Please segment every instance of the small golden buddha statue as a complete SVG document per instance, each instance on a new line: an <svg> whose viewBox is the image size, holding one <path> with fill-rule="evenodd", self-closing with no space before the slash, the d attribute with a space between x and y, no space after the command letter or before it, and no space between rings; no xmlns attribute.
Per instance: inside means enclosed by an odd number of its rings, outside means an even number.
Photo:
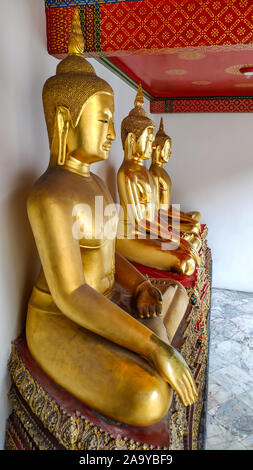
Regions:
<svg viewBox="0 0 253 470"><path fill-rule="evenodd" d="M160 126L153 143L152 162L149 171L155 181L156 193L156 206L161 215L168 216L169 221L172 217L171 198L171 191L172 183L170 177L164 168L163 165L168 162L171 156L172 150L171 151L172 143L171 139L164 131L163 119L161 117ZM201 247L201 240L196 231L193 233L192 228L193 226L200 228L199 223L201 219L201 213L196 211L186 213L173 210L173 217L180 222L181 232L181 236L186 240L193 244L193 245L198 251Z"/></svg>
<svg viewBox="0 0 253 470"><path fill-rule="evenodd" d="M172 183L170 177L164 168L163 165L169 162L172 152L172 139L165 133L164 129L163 118L161 118L159 130L156 135L153 147L152 162L149 170L154 179L156 186L156 204L159 211L163 205L169 206L169 214L171 217L171 193ZM183 224L182 229L187 231L187 224L192 224L192 221L200 222L201 218L200 212L194 211L185 213L181 211L178 215L182 224Z"/></svg>
<svg viewBox="0 0 253 470"><path fill-rule="evenodd" d="M148 118L143 107L144 101L140 84L134 107L126 118L122 121L121 134L124 151L124 160L118 172L118 189L122 211L119 234L117 241L117 248L119 252L130 260L148 266L181 274L192 275L199 260L197 250L179 234L180 226L178 218L176 222L177 234L168 232L168 223L164 215L160 216L156 204L156 189L154 179L144 165L144 161L151 157L154 137L155 126L152 120ZM199 230L194 221L189 228L192 232ZM166 240L171 242L166 244Z"/></svg>
<svg viewBox="0 0 253 470"><path fill-rule="evenodd" d="M43 88L43 101L51 153L50 166L34 185L28 200L28 214L42 266L40 274L29 301L26 325L27 344L32 355L41 367L54 381L91 408L117 421L139 426L148 426L160 420L166 413L171 404L172 392L170 386L177 392L185 405L191 405L196 399L196 388L188 367L183 358L168 342L161 326L157 335L146 325L152 320L162 321L160 317L162 306L161 293L125 259L115 251L115 237L107 235L105 228L112 218L109 211L104 210L98 221L94 218L96 197L103 201L103 208L114 205L107 187L101 179L90 171L91 163L108 159L110 147L115 135L113 120L114 108L113 92L110 85L96 75L92 66L82 57L83 43L78 8L75 13L68 57L58 64L56 75L48 79ZM118 286L126 290L135 304L139 316L145 317L143 323L123 309L113 298ZM174 298L170 296L172 308Z"/></svg>

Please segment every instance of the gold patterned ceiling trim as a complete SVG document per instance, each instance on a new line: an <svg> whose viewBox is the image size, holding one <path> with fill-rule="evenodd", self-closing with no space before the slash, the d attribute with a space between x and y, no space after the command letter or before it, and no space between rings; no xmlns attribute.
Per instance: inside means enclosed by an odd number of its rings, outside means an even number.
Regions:
<svg viewBox="0 0 253 470"><path fill-rule="evenodd" d="M188 73L188 71L183 69L170 69L165 72L168 75L176 75L174 76L184 75Z"/></svg>
<svg viewBox="0 0 253 470"><path fill-rule="evenodd" d="M237 83L239 84L235 84L234 87L241 88L251 88L253 87L253 83Z"/></svg>
<svg viewBox="0 0 253 470"><path fill-rule="evenodd" d="M209 81L193 81L192 84L197 85L203 86L208 85L209 85L213 82Z"/></svg>
<svg viewBox="0 0 253 470"><path fill-rule="evenodd" d="M181 53L178 54L178 57L183 60L198 60L202 59L206 57L206 55L205 53L194 50L195 51L188 51Z"/></svg>

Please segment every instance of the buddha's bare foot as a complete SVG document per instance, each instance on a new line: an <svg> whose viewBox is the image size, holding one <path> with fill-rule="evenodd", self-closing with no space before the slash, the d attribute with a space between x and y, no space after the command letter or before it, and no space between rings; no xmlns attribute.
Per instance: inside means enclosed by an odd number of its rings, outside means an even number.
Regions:
<svg viewBox="0 0 253 470"><path fill-rule="evenodd" d="M154 336L151 336L155 346L151 358L151 360L156 369L160 374L171 386L176 392L185 406L191 406L196 400L198 393L189 368L180 353L170 345L164 343Z"/></svg>

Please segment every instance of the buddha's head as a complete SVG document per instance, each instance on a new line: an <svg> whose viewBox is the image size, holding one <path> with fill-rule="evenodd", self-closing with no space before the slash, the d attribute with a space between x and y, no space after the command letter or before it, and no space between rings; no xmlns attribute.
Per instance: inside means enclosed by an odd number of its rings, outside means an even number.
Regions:
<svg viewBox="0 0 253 470"><path fill-rule="evenodd" d="M125 159L137 158L143 160L151 158L152 152L152 147L154 139L155 125L151 119L147 117L147 115L143 107L144 102L141 84L140 86L135 101L135 105L126 118L122 121L121 130L122 145L125 151Z"/></svg>
<svg viewBox="0 0 253 470"><path fill-rule="evenodd" d="M153 145L153 151L152 158L158 163L167 163L169 160L171 156L172 151L171 149L172 145L172 141L170 137L166 134L164 130L163 120L161 117L160 125L159 129L156 135Z"/></svg>
<svg viewBox="0 0 253 470"><path fill-rule="evenodd" d="M56 163L64 165L65 159L71 156L84 163L90 163L108 158L112 140L115 140L115 133L113 121L114 107L114 96L113 91L109 84L96 75L95 71L91 64L83 58L82 49L83 38L80 25L78 8L74 18L68 56L57 67L56 75L47 80L43 89L43 103L48 132L51 154Z"/></svg>

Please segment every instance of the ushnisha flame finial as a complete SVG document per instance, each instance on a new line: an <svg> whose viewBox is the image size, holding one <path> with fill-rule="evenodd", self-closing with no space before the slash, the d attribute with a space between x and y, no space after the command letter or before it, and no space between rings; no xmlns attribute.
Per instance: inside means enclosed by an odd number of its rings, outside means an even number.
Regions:
<svg viewBox="0 0 253 470"><path fill-rule="evenodd" d="M136 96L134 104L136 108L138 106L143 107L144 103L143 92L141 83L139 83L138 91Z"/></svg>
<svg viewBox="0 0 253 470"><path fill-rule="evenodd" d="M162 116L160 122L159 131L162 133L164 133L164 124Z"/></svg>
<svg viewBox="0 0 253 470"><path fill-rule="evenodd" d="M71 30L69 43L68 50L69 55L79 55L83 56L84 52L85 44L82 30L81 26L80 17L79 7L76 7L74 13Z"/></svg>
<svg viewBox="0 0 253 470"><path fill-rule="evenodd" d="M163 118L161 116L160 125L160 126L156 135L155 142L158 146L158 140L160 145L162 141L166 141L168 139L172 140L171 139L166 133L165 134Z"/></svg>

